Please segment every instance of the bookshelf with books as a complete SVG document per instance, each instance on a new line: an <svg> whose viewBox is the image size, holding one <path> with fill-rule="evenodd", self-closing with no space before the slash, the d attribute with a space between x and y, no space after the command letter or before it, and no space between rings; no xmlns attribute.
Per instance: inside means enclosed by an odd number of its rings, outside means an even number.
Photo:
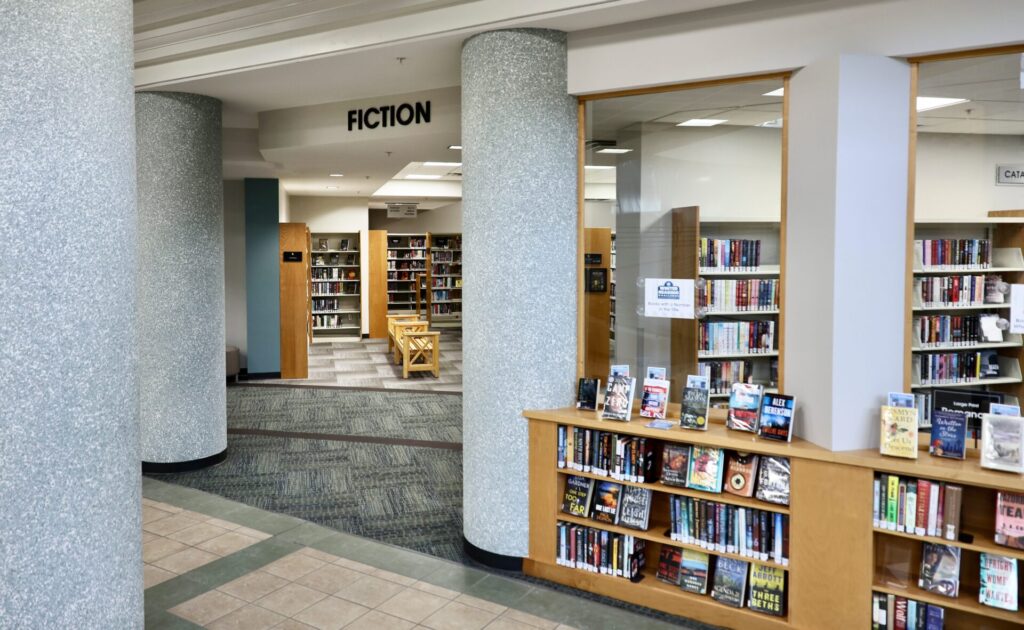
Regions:
<svg viewBox="0 0 1024 630"><path fill-rule="evenodd" d="M398 234L388 232L387 237L386 263L387 267L387 309L389 313L393 312L416 311L417 282L417 274L427 273L429 261L426 233L418 234Z"/></svg>
<svg viewBox="0 0 1024 630"><path fill-rule="evenodd" d="M457 233L427 233L429 268L427 278L430 284L430 289L427 301L431 325L440 328L460 328L462 319L462 235Z"/></svg>
<svg viewBox="0 0 1024 630"><path fill-rule="evenodd" d="M310 280L311 320L314 337L334 335L361 335L362 291L362 269L360 247L360 233L312 233L310 237L311 249Z"/></svg>

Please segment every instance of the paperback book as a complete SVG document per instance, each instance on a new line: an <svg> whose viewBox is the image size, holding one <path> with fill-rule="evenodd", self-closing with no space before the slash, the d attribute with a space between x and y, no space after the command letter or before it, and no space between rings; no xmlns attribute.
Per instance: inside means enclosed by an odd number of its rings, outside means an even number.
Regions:
<svg viewBox="0 0 1024 630"><path fill-rule="evenodd" d="M1018 587L1017 562L1014 558L988 553L980 553L980 571L979 602L984 605L1011 611L1018 611Z"/></svg>
<svg viewBox="0 0 1024 630"><path fill-rule="evenodd" d="M918 583L919 587L933 593L956 599L959 591L960 548L948 545L927 542L923 544L922 561Z"/></svg>
<svg viewBox="0 0 1024 630"><path fill-rule="evenodd" d="M741 609L744 604L744 594L746 594L749 562L737 560L723 555L716 558L711 597L724 604Z"/></svg>
<svg viewBox="0 0 1024 630"><path fill-rule="evenodd" d="M669 381L661 379L657 379L648 377L644 380L640 411L640 415L647 418L664 419L666 416L669 388Z"/></svg>
<svg viewBox="0 0 1024 630"><path fill-rule="evenodd" d="M597 398L600 387L600 379L580 378L578 384L577 405L577 409L586 410L596 410L597 406Z"/></svg>
<svg viewBox="0 0 1024 630"><path fill-rule="evenodd" d="M754 494L755 478L759 457L755 454L729 451L727 455L724 491L739 496L750 497Z"/></svg>
<svg viewBox="0 0 1024 630"><path fill-rule="evenodd" d="M652 500L652 490L630 486L623 486L620 492L618 519L617 524L621 526L644 531L648 529L650 512Z"/></svg>
<svg viewBox="0 0 1024 630"><path fill-rule="evenodd" d="M602 419L607 419L623 421L629 421L632 408L636 379L628 376L620 376L612 375L608 380L602 412Z"/></svg>
<svg viewBox="0 0 1024 630"><path fill-rule="evenodd" d="M759 500L784 505L789 505L791 468L789 458L774 456L762 456L759 463L756 496Z"/></svg>
<svg viewBox="0 0 1024 630"><path fill-rule="evenodd" d="M706 430L708 426L708 413L710 398L709 389L700 387L685 387L683 394L680 413L680 427L688 429Z"/></svg>
<svg viewBox="0 0 1024 630"><path fill-rule="evenodd" d="M931 436L929 446L929 453L934 456L956 459L965 459L966 450L967 418L963 413L935 410L932 414Z"/></svg>
<svg viewBox="0 0 1024 630"><path fill-rule="evenodd" d="M594 480L576 475L569 475L566 479L566 484L565 493L562 505L562 511L577 517L586 518L589 514L593 488L594 484Z"/></svg>
<svg viewBox="0 0 1024 630"><path fill-rule="evenodd" d="M622 486L616 482L602 480L596 482L593 492L593 499L591 513L591 517L593 520L610 524L615 524L617 520L620 498L622 490Z"/></svg>
<svg viewBox="0 0 1024 630"><path fill-rule="evenodd" d="M727 422L727 427L731 429L752 432L756 433L763 389L761 385L742 383L733 383L730 395Z"/></svg>
<svg viewBox="0 0 1024 630"><path fill-rule="evenodd" d="M764 393L757 433L760 437L789 442L792 438L792 427L795 405L795 400L793 396L771 393Z"/></svg>
<svg viewBox="0 0 1024 630"><path fill-rule="evenodd" d="M687 549L682 551L679 585L683 590L704 595L707 592L710 556L706 553Z"/></svg>
<svg viewBox="0 0 1024 630"><path fill-rule="evenodd" d="M880 416L881 420L880 435L880 453L884 455L914 459L917 458L918 448L917 440L918 420L915 408L882 406Z"/></svg>
<svg viewBox="0 0 1024 630"><path fill-rule="evenodd" d="M785 571L780 568L752 563L750 569L750 585L748 603L748 607L752 610L775 616L784 616L785 588Z"/></svg>
<svg viewBox="0 0 1024 630"><path fill-rule="evenodd" d="M716 493L721 492L724 469L724 450L716 448L697 445L693 445L691 451L689 459L689 466L686 487Z"/></svg>
<svg viewBox="0 0 1024 630"><path fill-rule="evenodd" d="M982 467L1013 472L1024 472L1024 418L1011 416L1002 416L990 414L983 414L982 421L980 463Z"/></svg>
<svg viewBox="0 0 1024 630"><path fill-rule="evenodd" d="M660 553L656 578L661 581L674 585L678 585L680 581L680 567L682 560L682 551L678 548L667 545L662 545Z"/></svg>
<svg viewBox="0 0 1024 630"><path fill-rule="evenodd" d="M673 443L665 443L663 450L662 471L661 481L665 484L674 486L683 487L687 486L688 466L690 451L690 446Z"/></svg>
<svg viewBox="0 0 1024 630"><path fill-rule="evenodd" d="M994 543L1004 546L1019 549L1024 549L1024 494L1001 491L997 492Z"/></svg>

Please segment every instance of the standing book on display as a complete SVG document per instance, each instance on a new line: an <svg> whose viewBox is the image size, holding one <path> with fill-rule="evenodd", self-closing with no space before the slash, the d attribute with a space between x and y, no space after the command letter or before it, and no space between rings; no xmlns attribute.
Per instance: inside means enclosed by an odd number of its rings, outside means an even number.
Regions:
<svg viewBox="0 0 1024 630"><path fill-rule="evenodd" d="M761 385L742 383L734 383L731 389L727 422L727 427L731 429L752 432L756 433L763 389Z"/></svg>
<svg viewBox="0 0 1024 630"><path fill-rule="evenodd" d="M738 496L749 497L753 496L756 474L759 458L756 454L736 452L730 451L727 456L724 491Z"/></svg>
<svg viewBox="0 0 1024 630"><path fill-rule="evenodd" d="M663 419L666 417L669 389L669 381L655 378L648 377L644 381L641 403L640 416L648 418Z"/></svg>
<svg viewBox="0 0 1024 630"><path fill-rule="evenodd" d="M679 585L683 590L704 595L707 591L710 558L707 553L686 549L682 553Z"/></svg>
<svg viewBox="0 0 1024 630"><path fill-rule="evenodd" d="M693 445L690 452L687 484L688 488L717 493L721 492L724 469L724 453L722 449L697 445Z"/></svg>
<svg viewBox="0 0 1024 630"><path fill-rule="evenodd" d="M791 396L780 394L764 393L757 432L760 437L764 438L789 442L792 438L793 421L795 406L795 398Z"/></svg>
<svg viewBox="0 0 1024 630"><path fill-rule="evenodd" d="M756 497L763 501L789 506L791 468L789 458L774 456L762 456L760 459Z"/></svg>
<svg viewBox="0 0 1024 630"><path fill-rule="evenodd" d="M600 379L580 378L578 384L577 405L577 409L586 410L596 410L598 392L600 388Z"/></svg>
<svg viewBox="0 0 1024 630"><path fill-rule="evenodd" d="M922 561L918 583L919 587L933 593L956 599L959 592L960 558L961 548L948 545L932 543L924 543L922 553Z"/></svg>
<svg viewBox="0 0 1024 630"><path fill-rule="evenodd" d="M964 459L966 454L966 444L967 422L966 416L962 413L937 410L932 412L929 451L931 455L955 459Z"/></svg>
<svg viewBox="0 0 1024 630"><path fill-rule="evenodd" d="M752 563L750 569L750 591L748 601L748 607L753 610L774 616L784 616L785 588L785 571L780 568Z"/></svg>
<svg viewBox="0 0 1024 630"><path fill-rule="evenodd" d="M1024 549L1024 494L1002 491L997 491L994 542L999 545L1019 549Z"/></svg>
<svg viewBox="0 0 1024 630"><path fill-rule="evenodd" d="M588 478L574 475L569 475L566 479L566 484L564 497L562 505L562 511L577 517L586 518L589 514L592 496L594 481Z"/></svg>
<svg viewBox="0 0 1024 630"><path fill-rule="evenodd" d="M673 486L683 487L687 486L688 468L691 447L688 445L666 442L663 448L662 473L661 478L662 483Z"/></svg>
<svg viewBox="0 0 1024 630"><path fill-rule="evenodd" d="M636 380L632 377L611 375L609 379L606 390L601 419L607 419L623 421L630 421Z"/></svg>
<svg viewBox="0 0 1024 630"><path fill-rule="evenodd" d="M621 495L619 501L618 525L629 528L644 531L648 529L652 497L652 490L633 486L624 486L621 490Z"/></svg>
<svg viewBox="0 0 1024 630"><path fill-rule="evenodd" d="M708 413L710 398L710 391L705 387L688 387L684 389L680 412L680 426L685 429L708 430Z"/></svg>
<svg viewBox="0 0 1024 630"><path fill-rule="evenodd" d="M618 511L622 489L620 484L610 481L597 481L594 488L591 515L593 520L610 524L615 524L618 516Z"/></svg>
<svg viewBox="0 0 1024 630"><path fill-rule="evenodd" d="M711 597L721 603L741 609L744 605L744 596L747 590L748 562L724 556L720 556L716 558Z"/></svg>
<svg viewBox="0 0 1024 630"><path fill-rule="evenodd" d="M912 407L896 407L887 405L881 407L880 448L880 454L885 455L913 459L917 459L917 441L918 419L917 411Z"/></svg>
<svg viewBox="0 0 1024 630"><path fill-rule="evenodd" d="M982 467L1012 472L1024 472L1024 418L1011 416L1002 416L991 414L982 415L980 463Z"/></svg>
<svg viewBox="0 0 1024 630"><path fill-rule="evenodd" d="M979 603L992 607L1013 611L1018 611L1018 585L1017 562L1014 558L988 553L980 553L980 574Z"/></svg>

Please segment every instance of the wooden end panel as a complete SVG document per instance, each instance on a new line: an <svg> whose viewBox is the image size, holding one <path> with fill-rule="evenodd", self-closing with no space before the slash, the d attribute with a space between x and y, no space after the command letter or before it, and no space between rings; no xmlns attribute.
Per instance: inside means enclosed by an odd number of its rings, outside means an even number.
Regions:
<svg viewBox="0 0 1024 630"><path fill-rule="evenodd" d="M369 267L367 276L363 281L363 285L369 293L369 319L368 334L369 338L386 338L388 333L387 328L387 232L383 230L369 230L368 234L369 250Z"/></svg>
<svg viewBox="0 0 1024 630"><path fill-rule="evenodd" d="M309 299L308 295L309 273L309 260L307 229L305 223L284 223L279 225L280 309L281 377L287 379L300 379L308 377L308 321ZM300 252L301 260L287 263L284 258L285 252Z"/></svg>

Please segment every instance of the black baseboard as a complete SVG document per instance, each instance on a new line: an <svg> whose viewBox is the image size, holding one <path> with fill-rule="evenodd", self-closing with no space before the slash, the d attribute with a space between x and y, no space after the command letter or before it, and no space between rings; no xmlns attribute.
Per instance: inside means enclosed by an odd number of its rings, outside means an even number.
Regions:
<svg viewBox="0 0 1024 630"><path fill-rule="evenodd" d="M241 369L238 378L241 381L256 380L279 379L281 378L281 372L272 372L250 373L245 369Z"/></svg>
<svg viewBox="0 0 1024 630"><path fill-rule="evenodd" d="M472 544L464 536L462 537L464 550L469 557L483 565L500 570L522 572L523 557L509 556L494 553L480 548Z"/></svg>
<svg viewBox="0 0 1024 630"><path fill-rule="evenodd" d="M219 453L204 458L181 462L160 463L143 461L141 464L143 474L161 474L187 472L202 469L223 462L227 456L227 448Z"/></svg>

